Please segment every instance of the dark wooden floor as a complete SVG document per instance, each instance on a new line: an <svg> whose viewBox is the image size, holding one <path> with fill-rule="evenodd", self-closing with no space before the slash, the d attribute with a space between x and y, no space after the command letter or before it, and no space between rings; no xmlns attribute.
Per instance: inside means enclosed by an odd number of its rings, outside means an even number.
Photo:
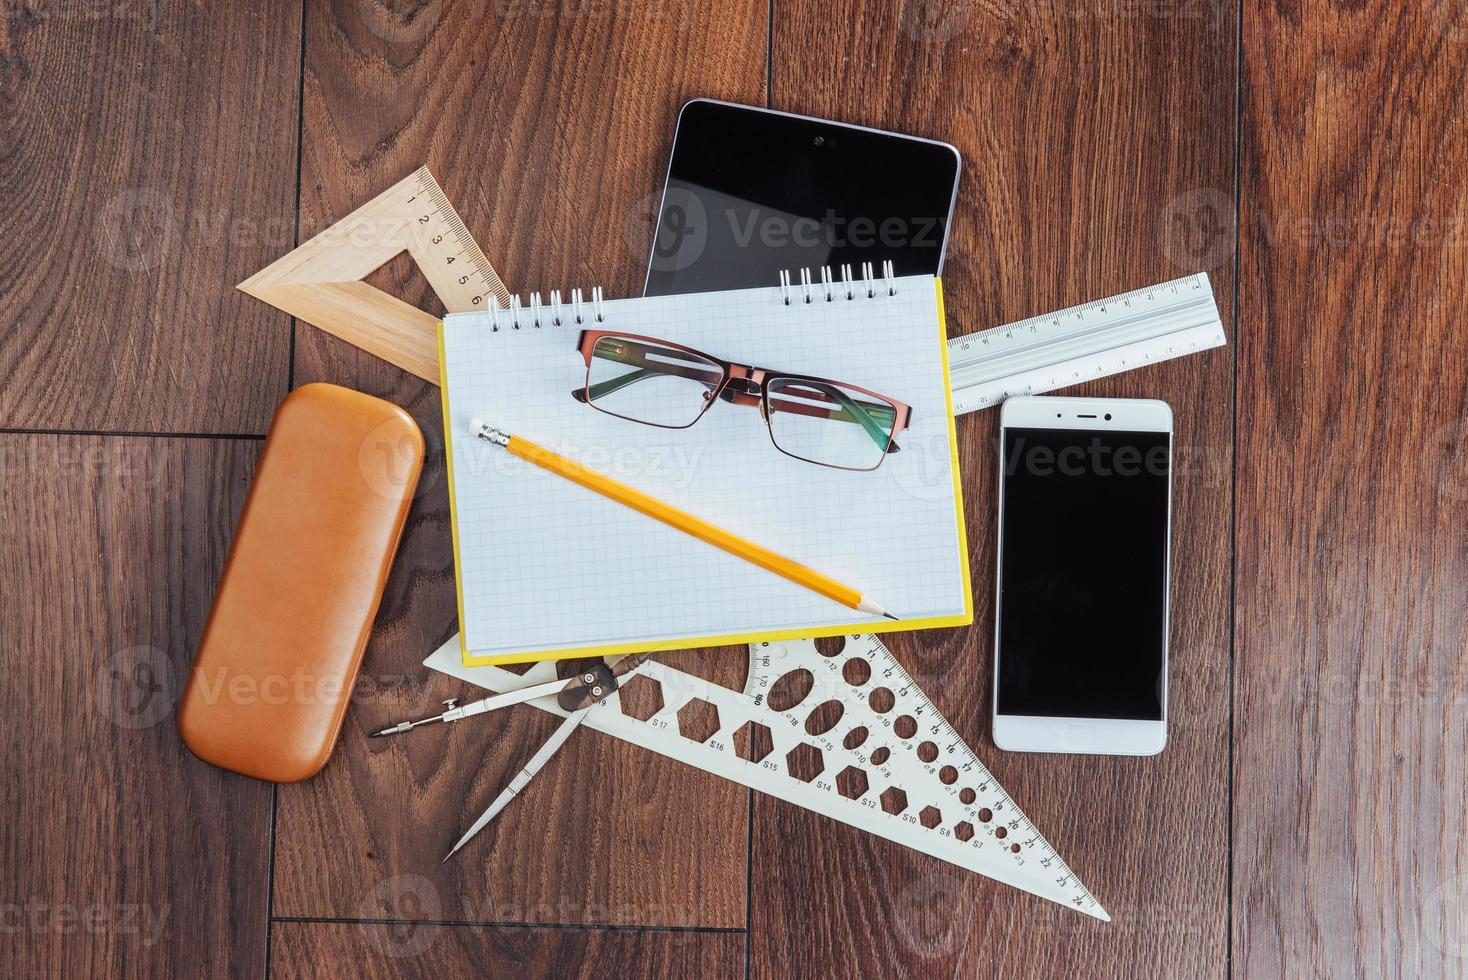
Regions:
<svg viewBox="0 0 1468 980"><path fill-rule="evenodd" d="M1468 14L1451 2L1047 2L550 0L216 4L20 0L8 5L0 45L0 709L5 750L0 836L0 974L31 975L700 975L1461 976L1468 971L1468 636L1468 227ZM951 330L960 333L1202 269L1211 274L1231 345L1085 387L1087 393L1169 399L1178 427L1171 744L1156 760L1003 755L989 741L986 697L993 566L993 412L961 420L978 622L969 630L901 635L895 651L1117 919L1103 925L592 733L580 733L466 861L436 858L551 725L529 709L383 746L362 733L462 690L417 665L454 627L446 494L441 468L426 472L337 755L318 779L276 789L199 764L179 744L171 718L272 408L295 384L330 379L406 405L437 440L435 390L234 291L232 285L426 161L511 288L603 282L613 296L636 294L677 105L702 94L946 138L966 158L946 282ZM743 660L731 651L672 655L685 667L738 687ZM411 266L395 262L377 276L422 304L432 300ZM562 857L574 839L596 843L584 868ZM611 774L590 787L572 777L599 764Z"/></svg>

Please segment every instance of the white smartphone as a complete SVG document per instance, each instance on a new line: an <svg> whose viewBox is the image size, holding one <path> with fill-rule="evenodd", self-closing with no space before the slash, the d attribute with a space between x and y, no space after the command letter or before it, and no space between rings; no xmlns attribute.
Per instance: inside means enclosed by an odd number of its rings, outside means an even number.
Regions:
<svg viewBox="0 0 1468 980"><path fill-rule="evenodd" d="M1158 400L1016 396L1001 406L999 526L994 688L994 741L1002 750L1119 755L1153 755L1166 743L1172 432L1171 407Z"/></svg>

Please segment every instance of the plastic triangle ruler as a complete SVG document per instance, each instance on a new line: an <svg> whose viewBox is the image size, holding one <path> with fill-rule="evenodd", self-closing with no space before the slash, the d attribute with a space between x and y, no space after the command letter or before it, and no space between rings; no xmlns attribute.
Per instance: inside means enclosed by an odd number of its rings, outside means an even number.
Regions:
<svg viewBox="0 0 1468 980"><path fill-rule="evenodd" d="M509 293L426 165L239 285L239 289L438 385L437 318L362 281L372 272L404 251L409 252L448 312L465 312L486 308L491 295L508 305Z"/></svg>
<svg viewBox="0 0 1468 980"><path fill-rule="evenodd" d="M1107 913L875 635L866 634L819 641L804 640L753 644L744 691L734 691L651 660L617 692L589 712L584 725L1105 921ZM556 678L555 663L541 662L522 675L494 666L464 667L457 635L426 660L425 666L501 693ZM564 716L554 697L529 702L542 710ZM685 720L700 719L697 730Z"/></svg>
<svg viewBox="0 0 1468 980"><path fill-rule="evenodd" d="M1206 272L1197 274L951 339L948 344L955 415L996 405L1011 395L1050 391L1226 344L1226 337Z"/></svg>

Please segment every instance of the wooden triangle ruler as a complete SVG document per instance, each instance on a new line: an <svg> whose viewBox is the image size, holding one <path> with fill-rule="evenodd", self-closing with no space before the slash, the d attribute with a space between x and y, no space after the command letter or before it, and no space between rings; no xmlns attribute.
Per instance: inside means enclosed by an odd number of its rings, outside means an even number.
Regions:
<svg viewBox="0 0 1468 980"><path fill-rule="evenodd" d="M361 281L389 260L407 250L449 313L487 309L491 296L507 307L509 292L425 165L286 255L239 284L241 290L433 383L439 384L436 317Z"/></svg>

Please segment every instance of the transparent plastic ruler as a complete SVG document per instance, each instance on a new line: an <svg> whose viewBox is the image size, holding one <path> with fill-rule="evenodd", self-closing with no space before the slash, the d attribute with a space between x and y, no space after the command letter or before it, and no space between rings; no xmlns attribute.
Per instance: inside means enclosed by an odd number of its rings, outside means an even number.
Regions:
<svg viewBox="0 0 1468 980"><path fill-rule="evenodd" d="M1226 339L1207 273L1197 274L951 339L948 344L955 414L963 414L994 405L1013 395L1042 393L1226 344Z"/></svg>
<svg viewBox="0 0 1468 980"><path fill-rule="evenodd" d="M1105 910L875 635L859 634L819 641L799 640L752 644L745 688L738 692L651 660L624 681L622 689L587 713L584 725L1107 922ZM457 636L424 661L426 666L499 693L555 679L555 663L541 661L521 676L494 666L463 667ZM529 703L548 712L565 715L553 696Z"/></svg>

